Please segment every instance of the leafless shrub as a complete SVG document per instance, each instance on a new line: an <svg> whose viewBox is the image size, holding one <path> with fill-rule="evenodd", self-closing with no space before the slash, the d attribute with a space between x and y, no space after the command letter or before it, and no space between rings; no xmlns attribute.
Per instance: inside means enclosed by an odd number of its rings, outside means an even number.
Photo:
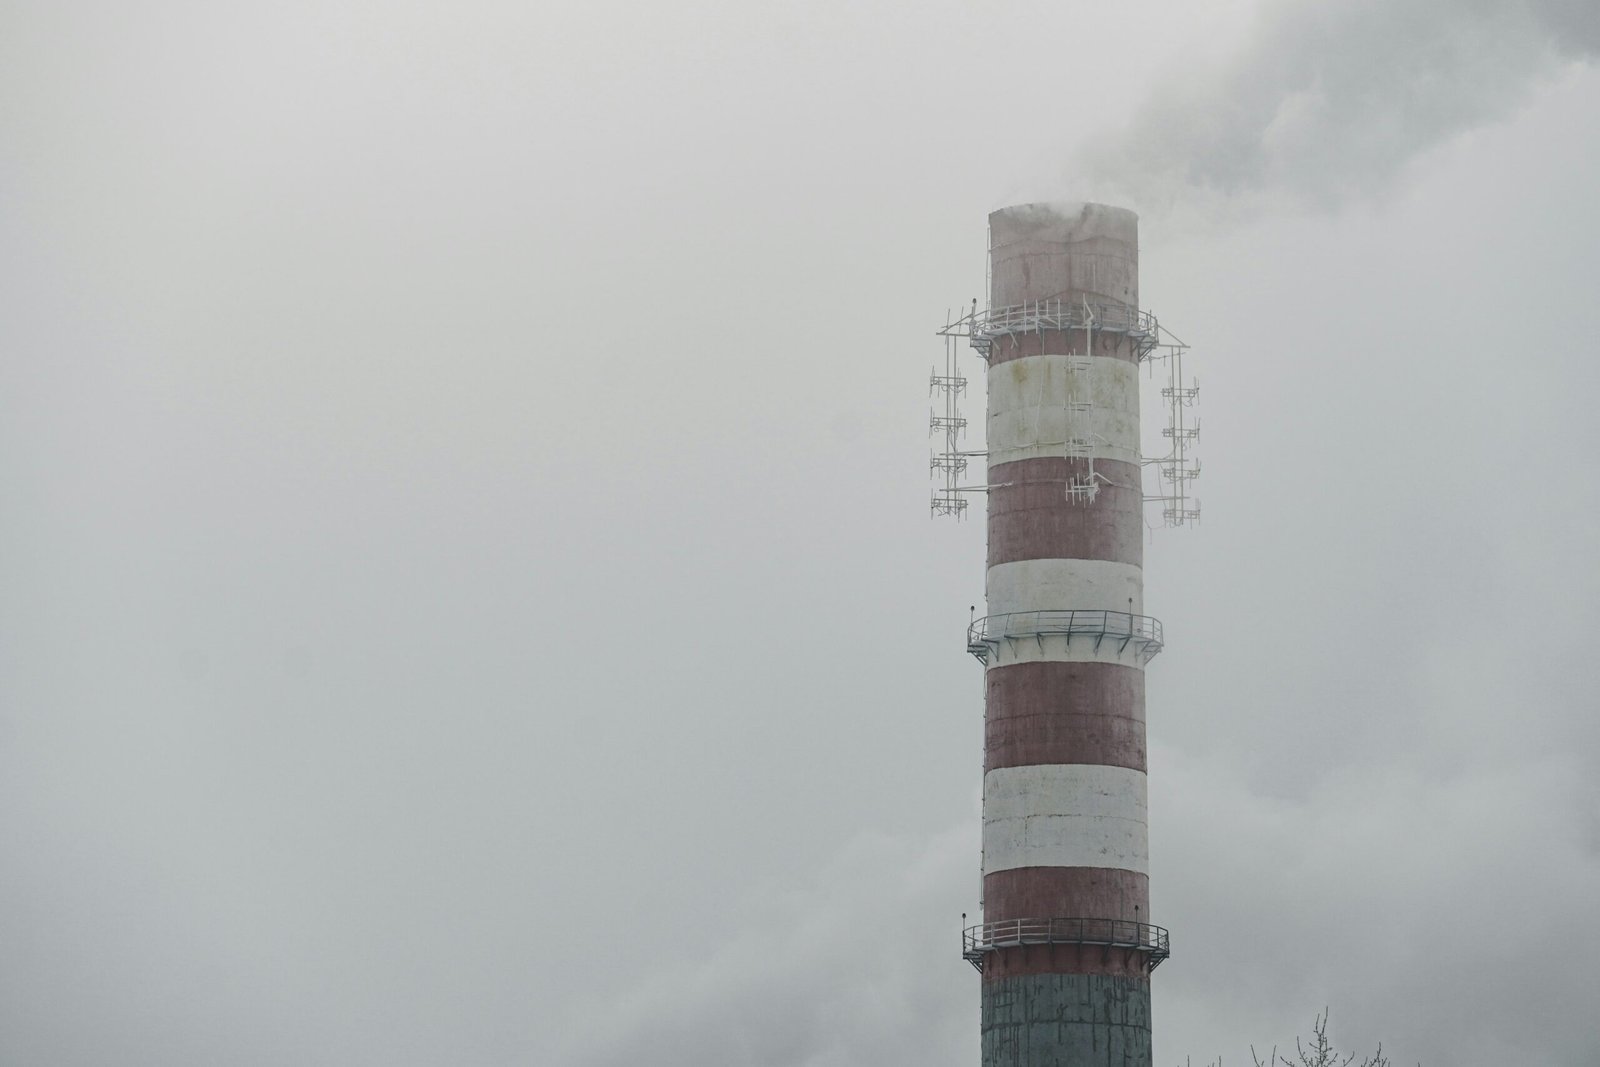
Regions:
<svg viewBox="0 0 1600 1067"><path fill-rule="evenodd" d="M1261 1060L1252 1044L1251 1053L1256 1067L1349 1067L1356 1059L1357 1053L1341 1054L1335 1049L1327 1035L1329 1010L1325 1008L1315 1019L1313 1027L1313 1036L1308 1044L1297 1037L1296 1042L1297 1061L1279 1054L1275 1045L1266 1061ZM1360 1061L1359 1067L1389 1067L1390 1060L1382 1055L1381 1042L1376 1051Z"/></svg>
<svg viewBox="0 0 1600 1067"><path fill-rule="evenodd" d="M1279 1052L1278 1046L1273 1046L1266 1060L1261 1059L1254 1046L1250 1049L1254 1067L1390 1067L1390 1059L1383 1055L1381 1043L1372 1054L1357 1061L1357 1053L1341 1053L1336 1049L1328 1036L1329 1011L1325 1008L1314 1020L1311 1037L1308 1042L1297 1037L1295 1047L1297 1058L1292 1060ZM1223 1060L1219 1058L1205 1067L1223 1067ZM1185 1067L1193 1067L1192 1061L1186 1060Z"/></svg>

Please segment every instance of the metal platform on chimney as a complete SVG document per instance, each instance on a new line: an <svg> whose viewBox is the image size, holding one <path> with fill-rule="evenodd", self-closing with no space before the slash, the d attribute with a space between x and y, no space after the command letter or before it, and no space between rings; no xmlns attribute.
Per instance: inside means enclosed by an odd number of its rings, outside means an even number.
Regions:
<svg viewBox="0 0 1600 1067"><path fill-rule="evenodd" d="M1120 652L1132 646L1146 663L1161 650L1163 642L1162 625L1156 618L1110 610L1043 610L987 616L976 620L968 627L967 650L986 665L1001 643L1029 639L1041 641L1048 636L1083 637L1095 639L1097 649L1108 641L1116 643Z"/></svg>
<svg viewBox="0 0 1600 1067"><path fill-rule="evenodd" d="M982 974L985 956L1001 949L1033 945L1075 945L1125 949L1147 954L1147 969L1152 971L1171 954L1168 930L1159 926L1123 920L1080 918L1025 918L992 922L963 930L963 956Z"/></svg>

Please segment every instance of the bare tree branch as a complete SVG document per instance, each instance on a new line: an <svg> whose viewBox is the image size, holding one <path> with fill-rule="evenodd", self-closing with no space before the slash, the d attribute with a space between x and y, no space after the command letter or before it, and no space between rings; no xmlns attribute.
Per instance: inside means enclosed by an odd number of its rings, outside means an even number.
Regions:
<svg viewBox="0 0 1600 1067"><path fill-rule="evenodd" d="M1254 1067L1350 1067L1357 1062L1357 1053L1339 1053L1328 1035L1330 1011L1325 1007L1314 1019L1311 1038L1307 1041L1297 1037L1295 1042L1296 1060L1281 1054L1275 1044L1266 1059L1261 1059L1254 1045L1249 1046ZM1390 1060L1383 1054L1381 1042L1373 1054L1361 1059L1357 1067L1390 1067ZM1207 1067L1223 1067L1221 1058Z"/></svg>

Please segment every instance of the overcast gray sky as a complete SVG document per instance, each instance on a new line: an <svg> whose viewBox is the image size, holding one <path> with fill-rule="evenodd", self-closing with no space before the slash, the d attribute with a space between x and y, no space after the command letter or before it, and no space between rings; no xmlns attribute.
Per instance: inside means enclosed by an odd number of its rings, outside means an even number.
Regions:
<svg viewBox="0 0 1600 1067"><path fill-rule="evenodd" d="M1175 948L1154 979L1157 1061L1165 1066L1290 1037L1327 1003L1338 1035L1432 1066L1600 1062L1600 799L1596 676L1600 225L1600 28L1583 0L1390 2L641 4L15 3L0 9L0 1060L18 1065L845 1065L977 1063L978 980L957 953L960 914L977 910L982 677L961 636L983 584L983 526L927 519L926 377L945 309L982 293L986 211L1022 199L1110 196L1143 211L1143 298L1193 349L1203 394L1204 526L1152 539L1146 599L1169 639L1150 671L1152 906Z"/></svg>

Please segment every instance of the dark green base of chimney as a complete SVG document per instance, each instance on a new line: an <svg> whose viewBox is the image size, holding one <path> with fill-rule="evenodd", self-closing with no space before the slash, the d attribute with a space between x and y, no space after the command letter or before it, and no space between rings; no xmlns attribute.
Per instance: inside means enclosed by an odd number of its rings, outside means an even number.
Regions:
<svg viewBox="0 0 1600 1067"><path fill-rule="evenodd" d="M983 1067L1151 1067L1152 1059L1149 982L1139 978L1061 974L1038 974L983 981L981 1039Z"/></svg>

